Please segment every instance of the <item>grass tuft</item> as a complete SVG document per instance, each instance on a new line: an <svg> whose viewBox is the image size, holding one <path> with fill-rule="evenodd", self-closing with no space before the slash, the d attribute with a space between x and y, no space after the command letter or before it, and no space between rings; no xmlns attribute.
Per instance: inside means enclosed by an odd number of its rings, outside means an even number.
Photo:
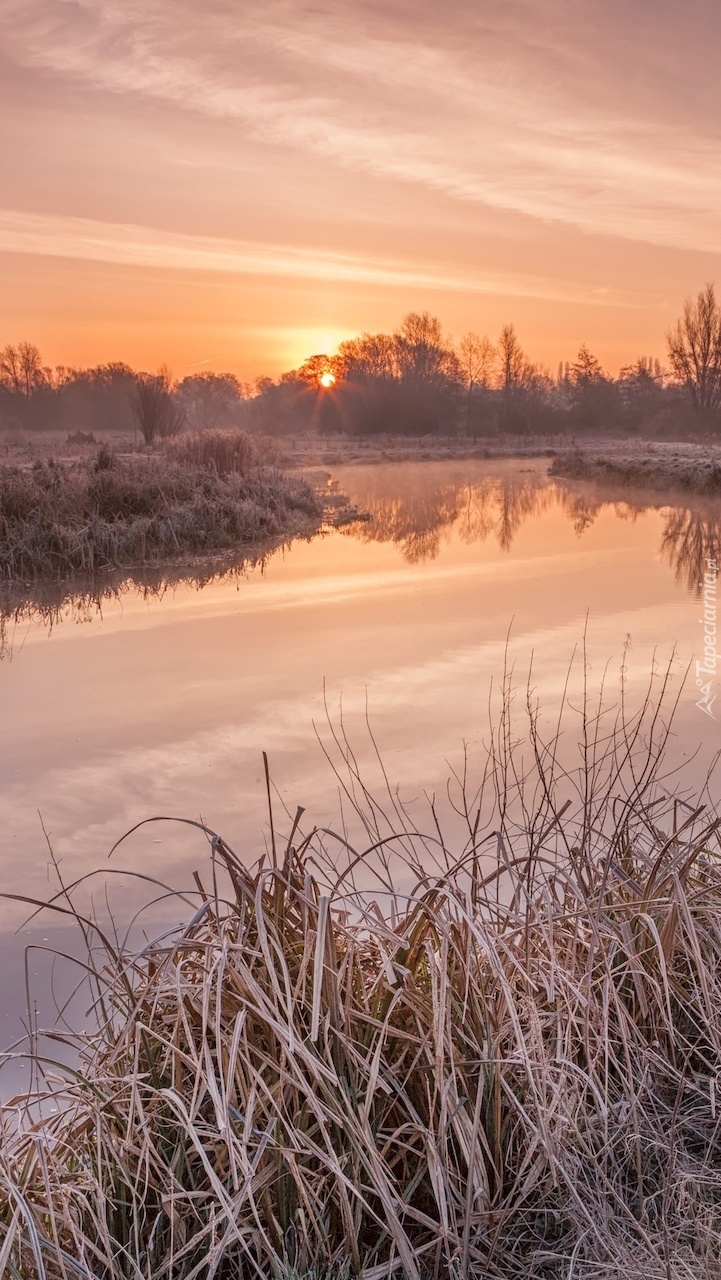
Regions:
<svg viewBox="0 0 721 1280"><path fill-rule="evenodd" d="M560 726L544 735L532 705L523 755L513 739L508 696L477 794L461 776L454 805L467 833L452 855L437 824L424 836L390 790L388 812L365 790L347 742L339 737L346 789L368 834L364 851L327 831L301 832L302 810L285 842L274 831L272 864L247 867L220 837L201 826L211 845L212 875L184 929L134 954L94 934L91 955L98 1028L80 1047L81 1065L54 1088L55 1115L26 1099L5 1107L0 1177L0 1255L8 1276L118 1280L352 1275L426 1277L678 1280L718 1277L721 1252L721 879L717 815L665 793L668 729L655 704L615 718L587 706L578 727L579 762L562 764Z"/></svg>

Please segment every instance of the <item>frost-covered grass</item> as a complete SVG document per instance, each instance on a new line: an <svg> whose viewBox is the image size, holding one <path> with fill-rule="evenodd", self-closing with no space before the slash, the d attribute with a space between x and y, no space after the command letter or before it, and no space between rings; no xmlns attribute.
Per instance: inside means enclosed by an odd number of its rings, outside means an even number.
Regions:
<svg viewBox="0 0 721 1280"><path fill-rule="evenodd" d="M149 561L168 561L187 554L222 550L305 531L319 524L322 506L307 481L260 463L247 439L236 434L230 444L214 439L201 448L192 437L161 454L120 457L103 445L92 460L62 463L39 459L30 467L0 466L0 580L26 583L129 566Z"/></svg>
<svg viewBox="0 0 721 1280"><path fill-rule="evenodd" d="M213 867L182 900L187 926L135 953L82 918L97 1027L76 1044L81 1059L44 1103L38 1095L5 1106L0 1164L0 1272L16 1280L236 1280L240 1277L473 1277L477 1280L717 1280L721 1253L721 876L717 815L702 806L664 798L666 728L658 707L647 703L639 714L610 720L588 707L577 725L578 764L564 769L558 755L561 725L545 739L532 710L524 752L515 746L506 707L478 793L461 781L456 805L467 833L451 850L431 810L425 835L389 791L387 808L368 795L345 745L346 787L367 834L366 848L351 848L347 832L301 831L302 810L283 841L274 829L268 857L253 865L205 827ZM67 891L54 907L73 910Z"/></svg>
<svg viewBox="0 0 721 1280"><path fill-rule="evenodd" d="M591 479L652 489L674 489L706 495L721 495L721 448L716 446L703 446L692 444L646 444L630 448L620 443L613 448L599 448L592 445L561 452L554 459L550 467L550 475L570 478Z"/></svg>

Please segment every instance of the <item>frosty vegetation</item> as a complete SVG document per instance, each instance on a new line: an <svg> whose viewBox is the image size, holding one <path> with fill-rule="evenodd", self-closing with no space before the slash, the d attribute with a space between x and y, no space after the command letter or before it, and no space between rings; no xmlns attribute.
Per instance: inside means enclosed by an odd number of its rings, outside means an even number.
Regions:
<svg viewBox="0 0 721 1280"><path fill-rule="evenodd" d="M74 575L92 575L108 569L226 549L317 529L323 511L320 502L308 481L265 464L246 435L220 433L185 435L158 454L119 456L103 444L92 459L66 463L39 459L30 467L8 465L0 468L0 582L31 582Z"/></svg>

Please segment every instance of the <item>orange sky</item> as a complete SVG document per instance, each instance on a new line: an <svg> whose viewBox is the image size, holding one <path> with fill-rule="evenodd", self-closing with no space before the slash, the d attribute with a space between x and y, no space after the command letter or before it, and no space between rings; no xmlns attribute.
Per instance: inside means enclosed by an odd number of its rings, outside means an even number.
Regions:
<svg viewBox="0 0 721 1280"><path fill-rule="evenodd" d="M716 56L721 36L721 10L709 0L689 0L682 11L668 0L462 0L318 1L268 0L262 6L219 0L3 0L0 17L0 345L26 338L39 344L48 363L94 363L118 357L151 369L166 360L180 376L195 366L234 370L244 379L281 371L363 329L391 329L407 310L429 308L456 339L469 328L493 336L511 319L529 356L554 368L586 342L611 370L641 354L664 355L664 334L686 296L720 275L721 179Z"/></svg>

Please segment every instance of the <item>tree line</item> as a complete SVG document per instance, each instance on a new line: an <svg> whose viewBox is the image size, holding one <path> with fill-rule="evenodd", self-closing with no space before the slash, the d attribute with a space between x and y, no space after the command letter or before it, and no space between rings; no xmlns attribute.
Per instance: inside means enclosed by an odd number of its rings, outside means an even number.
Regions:
<svg viewBox="0 0 721 1280"><path fill-rule="evenodd" d="M513 324L504 326L496 341L470 331L455 345L444 333L440 321L426 311L409 313L394 333L366 333L342 343L334 353L318 353L276 380L264 377L248 385L231 373L200 372L176 381L165 367L151 374L117 362L84 369L46 366L33 343L7 344L0 352L0 429L63 429L71 433L101 431L139 434L146 443L189 428L239 427L271 434L342 432L358 436L382 433L411 435L582 432L614 429L662 434L721 427L721 306L710 283L693 299L687 299L677 322L666 336L668 368L656 358L641 356L612 377L584 344L573 361L560 364L555 374L527 358Z"/></svg>

